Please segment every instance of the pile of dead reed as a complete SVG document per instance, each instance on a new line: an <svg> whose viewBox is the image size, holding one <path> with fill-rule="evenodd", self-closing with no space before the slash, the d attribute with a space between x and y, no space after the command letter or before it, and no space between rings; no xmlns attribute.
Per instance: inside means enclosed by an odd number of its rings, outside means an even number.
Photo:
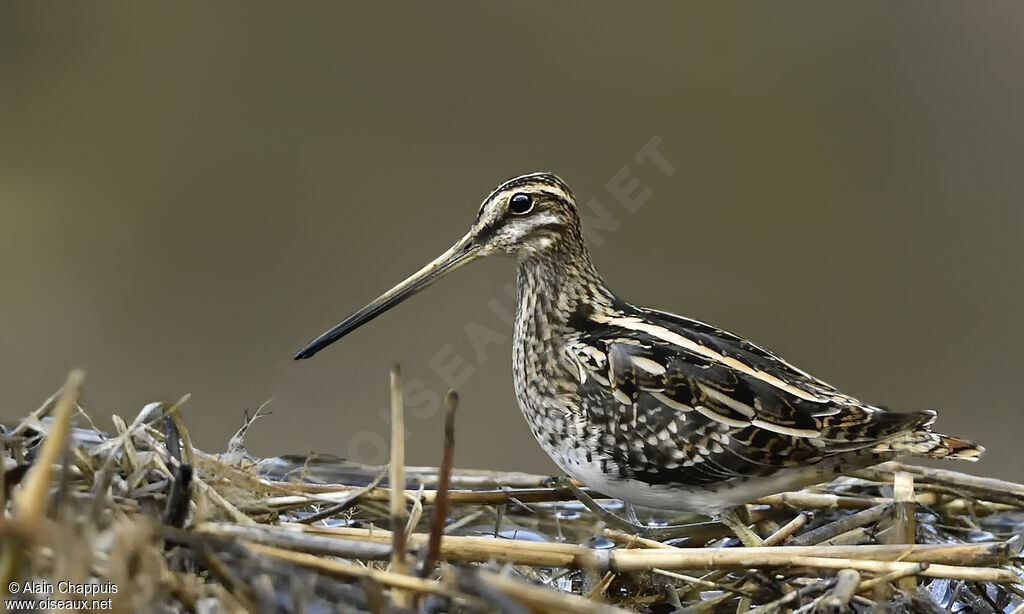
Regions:
<svg viewBox="0 0 1024 614"><path fill-rule="evenodd" d="M244 434L258 415L248 418L221 455L193 449L178 404L152 403L129 422L115 415L111 434L96 429L77 403L83 376L73 372L62 391L28 416L4 426L0 578L6 599L62 599L60 582L96 587L98 601L80 607L125 612L593 612L774 612L919 611L1024 612L1024 577L1019 556L1024 520L1024 485L892 462L810 489L767 497L749 506L753 528L765 538L765 548L743 548L717 523L680 524L692 519L629 508L568 482L527 474L453 470L455 395L449 395L439 469L404 466L401 389L397 369L392 375L392 462L386 467L370 467L328 455L253 459L244 450Z"/></svg>

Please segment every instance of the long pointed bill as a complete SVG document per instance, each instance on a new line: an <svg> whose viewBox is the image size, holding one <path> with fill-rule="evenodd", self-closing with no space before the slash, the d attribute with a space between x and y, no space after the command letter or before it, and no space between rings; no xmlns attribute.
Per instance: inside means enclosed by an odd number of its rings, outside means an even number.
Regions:
<svg viewBox="0 0 1024 614"><path fill-rule="evenodd" d="M318 337L296 354L295 360L308 358L355 329L425 288L452 271L479 257L477 246L473 244L472 235L467 234L445 253L399 284Z"/></svg>

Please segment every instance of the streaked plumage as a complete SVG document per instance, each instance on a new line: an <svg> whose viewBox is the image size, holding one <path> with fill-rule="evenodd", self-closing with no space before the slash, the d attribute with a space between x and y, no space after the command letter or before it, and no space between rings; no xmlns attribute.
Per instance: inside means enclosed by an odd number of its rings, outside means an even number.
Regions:
<svg viewBox="0 0 1024 614"><path fill-rule="evenodd" d="M461 265L482 255L503 254L518 258L518 287L513 349L513 374L517 400L537 441L567 474L607 494L647 507L693 511L715 515L765 494L827 480L836 474L903 455L976 460L983 448L963 440L930 432L935 412L894 413L856 400L753 343L702 322L629 304L610 291L595 269L584 242L574 198L566 184L553 174L537 173L508 180L487 196L469 233L444 255L310 344L295 357L307 357Z"/></svg>

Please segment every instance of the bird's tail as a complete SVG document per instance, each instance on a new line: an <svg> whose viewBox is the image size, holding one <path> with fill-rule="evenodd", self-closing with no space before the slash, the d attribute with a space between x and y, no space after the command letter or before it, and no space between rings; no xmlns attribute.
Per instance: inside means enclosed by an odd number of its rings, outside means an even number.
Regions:
<svg viewBox="0 0 1024 614"><path fill-rule="evenodd" d="M984 447L968 440L931 432L930 428L935 419L935 412L920 412L919 416L923 418L916 428L898 435L879 444L875 448L875 452L894 452L914 456L934 458L943 458L973 461L977 461L984 451Z"/></svg>

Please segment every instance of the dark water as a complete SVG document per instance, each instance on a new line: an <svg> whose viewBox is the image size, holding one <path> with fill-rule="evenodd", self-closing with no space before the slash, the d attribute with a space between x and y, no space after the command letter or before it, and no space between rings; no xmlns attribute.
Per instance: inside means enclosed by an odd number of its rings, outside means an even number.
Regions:
<svg viewBox="0 0 1024 614"><path fill-rule="evenodd" d="M400 360L409 383L409 463L435 464L441 455L440 395L453 382L462 392L456 461L461 466L552 472L553 467L530 437L511 393L507 284L513 281L512 263L499 260L473 265L308 361L293 363L290 356L305 342L433 257L464 232L489 189L511 175L549 168L571 182L589 214L596 260L611 285L629 300L711 321L760 342L854 395L895 408L940 408L939 429L984 442L990 453L973 471L1024 480L1017 415L1021 407L1023 177L1021 172L1024 44L1020 5L941 3L924 12L891 3L751 5L745 9L674 4L548 3L353 6L328 4L62 4L7 2L0 12L0 417L21 416L54 390L72 365L88 369L87 401L94 415L135 415L144 403L194 393L184 412L198 446L221 450L247 410L269 401L273 415L257 423L247 440L257 455L320 450L380 462L387 430L388 365ZM608 188L632 182L652 195L637 209ZM653 140L674 173L636 153Z"/></svg>

